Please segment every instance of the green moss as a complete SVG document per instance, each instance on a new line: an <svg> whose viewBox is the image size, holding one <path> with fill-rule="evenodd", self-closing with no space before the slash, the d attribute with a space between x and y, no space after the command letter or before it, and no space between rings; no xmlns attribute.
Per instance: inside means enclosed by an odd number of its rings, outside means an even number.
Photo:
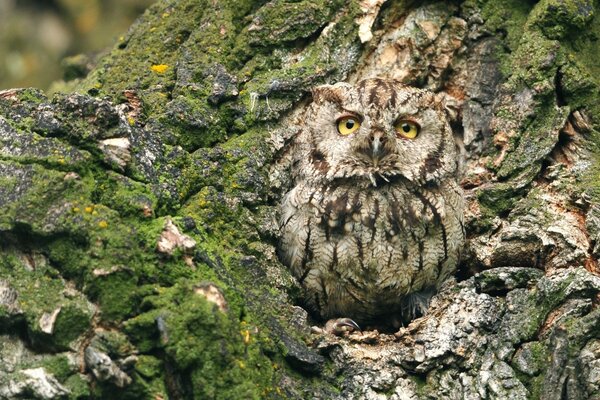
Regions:
<svg viewBox="0 0 600 400"><path fill-rule="evenodd" d="M86 294L100 305L102 320L107 321L118 321L135 313L142 298L152 289L154 284L171 285L183 277L187 277L200 272L192 270L179 255L160 258L156 251L156 243L164 226L164 218L137 223L135 227L127 223L109 221L106 227L93 233L86 242L75 244L68 238L57 238L47 245L51 262L61 266L62 275L81 283Z"/></svg>
<svg viewBox="0 0 600 400"><path fill-rule="evenodd" d="M147 11L132 31L100 63L100 67L81 83L80 90L112 96L116 101L124 89L135 89L146 115L150 115L177 137L177 143L189 151L224 141L261 121L276 118L294 102L300 98L299 94L328 76L344 77L358 58L357 39L356 32L336 32L346 26L356 27L353 21L359 11L357 3L351 2L340 12L343 2L339 0L301 1L275 1L262 6L250 1L209 3L188 0L170 4L158 3ZM320 37L314 44L301 42L326 25L338 11L341 19L328 37ZM280 60L293 55L299 60L289 65L283 66ZM332 58L328 48L337 48L341 53ZM251 11L255 12L252 20L243 18ZM290 42L297 44L296 48L290 48Z"/></svg>
<svg viewBox="0 0 600 400"><path fill-rule="evenodd" d="M108 170L105 175L96 181L95 194L95 198L98 203L110 205L112 209L118 211L121 217L150 218L153 216L158 204L158 200L148 184L137 182L122 175Z"/></svg>
<svg viewBox="0 0 600 400"><path fill-rule="evenodd" d="M553 149L558 141L559 132L566 123L570 110L568 107L557 107L552 99L545 104L541 104L535 109L538 110L533 121L526 127L525 131L521 134L519 142L514 151L508 153L500 168L497 173L499 178L504 179L515 176L520 173L529 176L533 179L537 174L541 168L541 164L543 160Z"/></svg>
<svg viewBox="0 0 600 400"><path fill-rule="evenodd" d="M542 162L557 145L559 132L565 124L570 113L575 110L584 110L594 123L600 122L600 107L596 99L600 93L597 77L598 67L595 59L599 49L600 26L594 13L593 2L586 0L545 0L534 4L527 2L494 2L490 1L468 2L463 7L480 7L486 28L494 32L507 32L506 37L502 41L507 54L499 56L503 73L506 77L504 90L515 94L513 103L507 102L501 107L496 109L496 117L507 122L512 132L506 155L500 166L496 168L499 179L520 188L526 187L540 171ZM497 192L505 190L501 189L479 195L485 207L493 211L509 210L512 205L502 201ZM589 176L581 177L585 184L581 186L593 192L597 181ZM590 140L586 147L594 147ZM521 106L515 107L520 102L524 102Z"/></svg>
<svg viewBox="0 0 600 400"><path fill-rule="evenodd" d="M320 0L318 1L297 1L293 2L277 1L269 3L256 12L252 23L246 31L249 37L249 45L271 47L276 44L307 38L320 28L330 21L332 13L341 6L343 2L339 0L335 1Z"/></svg>
<svg viewBox="0 0 600 400"><path fill-rule="evenodd" d="M77 368L69 359L66 355L59 354L51 358L44 360L42 366L60 382L64 382L70 377L77 372Z"/></svg>
<svg viewBox="0 0 600 400"><path fill-rule="evenodd" d="M180 95L173 99L169 104L169 110L163 118L164 122L174 127L180 138L179 143L187 150L192 150L202 147L207 147L215 143L221 142L227 136L227 132L225 128L218 119L221 116L206 103L206 99L200 98L187 97ZM210 122L216 119L217 125Z"/></svg>
<svg viewBox="0 0 600 400"><path fill-rule="evenodd" d="M509 62L506 66L508 70L503 71L508 77L508 82L516 89L524 87L535 88L537 92L541 92L545 94L554 94L554 79L556 72L556 67L562 60L562 54L560 51L560 42L556 40L549 40L539 31L526 30L522 35L518 46L509 58Z"/></svg>
<svg viewBox="0 0 600 400"><path fill-rule="evenodd" d="M102 61L102 67L93 72L81 85L81 89L97 91L118 97L124 88L136 90L141 99L146 114L156 116L175 129L174 133L181 137L180 144L187 148L195 148L222 140L226 128L231 121L223 116L228 113L212 111L206 102L212 88L212 82L202 75L202 69L223 58L223 52L231 45L237 31L235 24L241 16L240 12L249 11L250 2L234 5L227 2L209 3L188 0L175 3L159 3L148 9L134 30L118 44L111 54ZM191 85L175 86L178 63L183 75L189 74L188 78ZM195 127L187 121L204 118L204 123ZM171 98L177 99L166 107ZM207 134L202 131L206 128L210 129ZM179 115L187 115L179 120ZM197 26L205 27L199 30Z"/></svg>
<svg viewBox="0 0 600 400"><path fill-rule="evenodd" d="M90 227L86 240L76 243L71 241L69 237L53 239L48 245L48 253L51 261L60 266L63 275L80 283L91 298L100 304L104 321L118 321L132 314L148 289L145 283L156 282L170 286L179 279L190 275L193 271L178 257L160 259L156 251L156 243L164 226L164 219L151 219L134 222L125 222L114 218L102 219L106 225ZM101 217L103 213L103 206L91 204L78 207L77 213L83 214L92 219Z"/></svg>
<svg viewBox="0 0 600 400"><path fill-rule="evenodd" d="M600 104L598 100L600 93L600 69L597 62L597 55L600 51L600 32L599 15L594 15L592 20L588 21L584 29L578 29L561 41L565 45L566 61L560 70L560 90L565 102L569 104L572 110L581 110L588 118L592 126L592 132L583 132L586 147L592 151L592 160L600 160L600 136L597 127L600 122ZM600 201L600 172L598 168L598 162L592 162L588 172L579 177L579 187L588 193L595 201Z"/></svg>
<svg viewBox="0 0 600 400"><path fill-rule="evenodd" d="M71 399L82 400L91 398L91 395L89 383L85 376L80 374L74 374L67 379L64 384L69 390L71 392L70 397Z"/></svg>
<svg viewBox="0 0 600 400"><path fill-rule="evenodd" d="M27 325L29 337L36 347L53 350L66 350L74 340L90 328L93 311L85 299L81 296L76 295L70 296L65 295L66 288L64 282L55 278L59 276L54 269L40 262L34 270L29 270L19 253L11 253L6 249L0 261L0 278L10 282L10 286L18 293L18 305L22 312ZM51 320L50 315L56 315L54 324L42 325L42 320ZM0 315L2 315L4 307L0 306Z"/></svg>
<svg viewBox="0 0 600 400"><path fill-rule="evenodd" d="M193 284L183 282L168 289L160 289L156 295L146 298L144 307L152 309L133 318L126 322L125 329L139 349L163 348L171 363L182 373L189 372L195 398L261 398L261 394L273 384L273 369L271 361L262 354L260 345L263 333L250 323L239 319L242 311L239 307L240 301L230 301L237 295L230 291L225 291L225 297L228 302L228 310L225 314L219 310L216 305L205 300L203 296L195 293ZM146 371L145 377L154 376L157 362L153 361Z"/></svg>
<svg viewBox="0 0 600 400"><path fill-rule="evenodd" d="M67 279L71 279L81 283L86 273L85 262L88 258L85 247L85 242L74 240L68 236L56 238L49 243L46 250L49 258L51 262L58 266L62 275Z"/></svg>
<svg viewBox="0 0 600 400"><path fill-rule="evenodd" d="M135 369L139 374L145 378L149 378L160 377L162 373L164 367L163 362L159 359L155 357L148 355L141 355L135 365Z"/></svg>
<svg viewBox="0 0 600 400"><path fill-rule="evenodd" d="M60 312L57 317L54 329L55 341L58 346L65 348L82 334L89 329L93 312L90 306L84 303L77 303L71 302L62 307Z"/></svg>
<svg viewBox="0 0 600 400"><path fill-rule="evenodd" d="M146 398L168 398L168 394L163 375L165 371L165 366L163 361L156 357L148 355L139 355L135 367L134 380L133 385L141 388L138 390L144 393Z"/></svg>
<svg viewBox="0 0 600 400"><path fill-rule="evenodd" d="M578 33L581 29L585 28L592 18L594 6L592 0L543 0L538 3L531 14L528 22L535 25L549 38L556 39L560 39L569 34Z"/></svg>
<svg viewBox="0 0 600 400"><path fill-rule="evenodd" d="M528 290L526 296L512 294L511 299L511 316L504 319L500 334L508 337L515 342L527 342L535 340L541 326L548 317L549 313L562 303L573 282L582 278L581 274L587 274L584 268L571 269L563 279L557 282L544 281L542 285L538 284L534 289ZM592 326L598 323L597 316L593 312L583 318L575 316L560 324L560 326L574 324L573 331L590 328L585 325L591 322ZM541 357L543 357L544 348L538 348ZM582 346L582 342L577 344L573 342L573 347Z"/></svg>
<svg viewBox="0 0 600 400"><path fill-rule="evenodd" d="M34 88L24 88L22 89L17 89L17 93L16 91L18 101L30 105L36 105L40 104L48 99L46 97L41 90Z"/></svg>
<svg viewBox="0 0 600 400"><path fill-rule="evenodd" d="M126 321L123 326L124 332L126 332L138 350L142 353L148 353L154 351L158 346L160 338L160 333L157 328L157 318L160 316L161 310L153 306L151 310L148 310L149 304L147 306L147 302L143 302L142 307L145 311ZM162 288L156 288L155 295L162 293L164 289Z"/></svg>
<svg viewBox="0 0 600 400"><path fill-rule="evenodd" d="M251 210L268 207L268 166L272 157L266 141L270 129L265 122L275 120L315 84L344 79L354 67L362 51L354 20L360 12L358 2L337 0L256 2L184 0L157 2L79 84L78 90L122 103L129 100L132 92L140 99L142 114L128 125L134 132L133 154L147 151L152 162L141 166L136 156L123 173L107 172L96 141L109 137L124 137L132 132L123 130L114 110L99 101L79 96L75 107L66 96L57 96L52 103L65 111L56 116L62 123L60 130L40 128L31 135L35 140L52 139L85 151L87 157L77 164L74 159L61 166L58 159L28 160L38 165L26 166L5 162L27 170L26 195L14 200L0 214L0 229L17 230L35 236L34 246L44 253L55 268L53 278L69 279L99 307L99 324L113 327L123 322L129 340L140 354L131 386L120 392L120 398L166 397L165 369L171 369L194 391L194 398L258 398L283 396L277 389L279 373L273 365L285 366L277 338L269 338L267 315L284 315L280 300L285 296L266 279L265 270L279 268L257 230L256 216ZM178 250L171 256L156 253L156 243L165 223L164 215L171 215L176 225L198 243L192 267ZM83 323L80 304L67 302L55 325L65 332L63 347ZM213 281L223 292L230 310L223 314L193 290L194 283ZM77 396L114 396L114 387L98 383L91 395L82 389ZM17 127L27 133L35 126L35 120L24 118ZM334 18L337 22L326 35L316 36ZM82 382L78 374L66 378L74 388ZM23 181L7 181L13 188ZM76 169L78 177L64 175ZM257 11L252 20L246 14Z"/></svg>
<svg viewBox="0 0 600 400"><path fill-rule="evenodd" d="M72 170L76 171L85 169L92 157L89 152L80 150L56 138L48 138L26 131L16 131L4 140L0 139L0 145L5 145L4 149L18 148L16 152L7 151L1 156L5 160L10 160L25 164L38 163L48 168L67 171Z"/></svg>
<svg viewBox="0 0 600 400"><path fill-rule="evenodd" d="M549 352L546 344L542 342L536 342L529 342L527 348L531 356L530 360L533 364L533 366L541 371L545 370L548 362Z"/></svg>
<svg viewBox="0 0 600 400"><path fill-rule="evenodd" d="M597 78L593 78L592 73L593 69L588 69L588 67L577 61L577 56L573 53L569 55L569 61L564 64L560 70L560 89L563 100L573 109L587 108L590 113L595 116L599 115L600 109L593 100L598 94L598 82Z"/></svg>
<svg viewBox="0 0 600 400"><path fill-rule="evenodd" d="M600 31L599 16L595 14L593 18L585 28L581 30L569 37L569 41L564 44L570 47L569 59L577 62L580 67L586 70L590 76L595 77L596 83L598 79L597 77L600 76L600 68L595 57L600 52Z"/></svg>
<svg viewBox="0 0 600 400"><path fill-rule="evenodd" d="M421 375L410 375L409 378L411 381L415 383L416 389L415 391L420 394L424 395L429 392L428 391L428 387L430 384L427 380L427 378Z"/></svg>
<svg viewBox="0 0 600 400"><path fill-rule="evenodd" d="M517 202L508 219L511 222L518 218L533 214L534 212L537 217L543 220L538 222L543 226L547 226L551 223L552 219L550 212L546 209L547 205L543 199L543 193L539 188L535 187L528 191L527 195L523 198L517 200Z"/></svg>
<svg viewBox="0 0 600 400"><path fill-rule="evenodd" d="M7 192L4 198L4 208L0 216L0 226L7 230L12 228L15 224L26 225L32 230L38 232L44 232L61 225L58 219L68 214L67 209L55 215L48 215L48 209L53 206L60 208L60 205L73 201L85 194L87 188L85 184L78 180L65 180L65 172L48 170L38 165L29 165L21 166L17 164L0 161L0 168L12 168L15 176L19 177L18 183L19 191Z"/></svg>
<svg viewBox="0 0 600 400"><path fill-rule="evenodd" d="M476 3L475 8L480 7L482 16L485 21L485 25L491 32L502 35L502 33L506 33L506 43L510 50L515 50L518 46L524 31L524 27L532 7L531 2L516 0L509 0L505 1L472 1L472 3Z"/></svg>
<svg viewBox="0 0 600 400"><path fill-rule="evenodd" d="M119 400L155 399L154 395L166 396L166 393L152 393L144 383L133 379L133 382L123 388L117 388L112 384L108 382L98 383L90 387L91 393L89 398L96 399L108 399L113 398L117 393Z"/></svg>
<svg viewBox="0 0 600 400"><path fill-rule="evenodd" d="M544 341L527 343L530 357L529 362L539 371L533 377L520 372L516 375L527 388L530 394L530 398L535 399L541 398L547 377L547 368L550 364L555 363L560 360L553 359L556 354L561 358L563 353L566 360L573 360L580 356L582 347L589 341L590 332L595 332L599 328L600 314L597 310L594 310L584 316L576 315L563 315L561 321L548 328L552 332L545 336ZM553 340L557 337L563 337L565 341L564 344L566 348L557 352L555 348L556 344ZM555 331L563 331L556 336ZM559 303L556 302L550 306L554 307ZM562 296L565 293L559 293L558 296ZM513 362L513 367L518 368Z"/></svg>
<svg viewBox="0 0 600 400"><path fill-rule="evenodd" d="M542 393L544 386L545 380L543 375L532 377L527 379L521 380L524 384L525 382L530 395L530 399L542 399Z"/></svg>
<svg viewBox="0 0 600 400"><path fill-rule="evenodd" d="M160 87L169 87L174 77L175 61L179 53L175 51L200 20L203 11L208 2L181 1L175 7L172 3L162 2L158 3L148 9L137 23L137 29L131 30L129 34L120 38L111 55L101 60L98 67L83 81L81 87L88 90L99 91L116 96L120 95L123 89L144 89ZM164 73L154 71L151 66L164 65L169 66ZM164 104L166 98L161 101Z"/></svg>
<svg viewBox="0 0 600 400"><path fill-rule="evenodd" d="M101 316L104 321L119 321L132 314L140 300L137 295L137 278L132 271L122 270L120 271L110 272L105 276L99 277L93 280L92 285L86 291L91 298L99 303L101 310Z"/></svg>
<svg viewBox="0 0 600 400"><path fill-rule="evenodd" d="M6 120L8 124L17 129L30 130L29 128L34 124L34 120L26 116L40 104L48 100L47 98L41 90L33 88L20 88L18 89L11 89L0 98L0 114L5 116L13 114L17 111L18 118L14 119L10 118Z"/></svg>
<svg viewBox="0 0 600 400"><path fill-rule="evenodd" d="M500 183L488 188L484 188L478 191L477 195L480 205L484 207L483 214L490 214L490 216L495 216L502 215L512 209L518 200L518 195L522 193L522 189L517 188L511 183Z"/></svg>
<svg viewBox="0 0 600 400"><path fill-rule="evenodd" d="M116 330L97 330L91 344L97 349L108 354L112 358L124 358L136 352L136 350L125 335L121 332Z"/></svg>
<svg viewBox="0 0 600 400"><path fill-rule="evenodd" d="M585 188L585 192L596 202L600 202L600 133L593 131L590 138L590 142L594 143L593 148L594 151L592 160L592 164L588 173L582 178L580 183L582 188Z"/></svg>
<svg viewBox="0 0 600 400"><path fill-rule="evenodd" d="M199 227L199 246L210 252L230 256L229 251L244 251L250 242L260 240L255 228L247 223L250 217L249 211L238 204L233 206L227 203L228 197L213 187L205 187L200 192L193 196L182 209L181 214L191 217L195 220L202 221L203 226Z"/></svg>
<svg viewBox="0 0 600 400"><path fill-rule="evenodd" d="M54 240L48 247L50 259L56 264L61 266L63 275L76 281L81 285L85 284L85 291L93 301L97 301L101 307L103 320L118 320L131 313L136 304L136 293L140 290L137 286L138 279L133 272L139 264L135 261L139 257L135 246L129 248L123 234L116 238L108 232L99 232L92 240L93 245L90 249L84 244L78 246L71 242L68 237ZM115 245L111 240L118 240L123 238L123 243ZM120 229L114 226L109 229Z"/></svg>

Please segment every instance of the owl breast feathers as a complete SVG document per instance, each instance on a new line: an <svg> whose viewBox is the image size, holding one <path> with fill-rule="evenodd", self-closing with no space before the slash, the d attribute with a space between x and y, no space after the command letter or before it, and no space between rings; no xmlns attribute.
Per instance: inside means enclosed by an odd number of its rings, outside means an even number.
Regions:
<svg viewBox="0 0 600 400"><path fill-rule="evenodd" d="M463 222L463 194L457 182L458 155L443 97L426 90L406 86L396 81L369 79L354 85L342 83L317 87L313 92L313 99L291 149L293 160L292 171L293 187L284 197L281 205L279 254L283 263L287 265L305 290L305 303L323 318L348 317L360 322L370 322L386 315L402 312L406 299L416 293L436 288L455 271L464 237Z"/></svg>

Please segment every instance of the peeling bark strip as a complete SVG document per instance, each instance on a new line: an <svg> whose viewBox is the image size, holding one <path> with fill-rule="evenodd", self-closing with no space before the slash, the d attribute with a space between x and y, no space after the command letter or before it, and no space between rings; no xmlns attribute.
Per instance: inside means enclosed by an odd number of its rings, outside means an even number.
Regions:
<svg viewBox="0 0 600 400"><path fill-rule="evenodd" d="M84 79L66 83L76 92L48 97L35 88L0 91L0 360L0 398L68 399L87 398L200 399L213 398L432 399L583 399L600 398L600 332L598 260L600 253L600 108L599 97L600 11L596 2L581 0L427 2L318 0L253 2L239 1L158 0ZM302 309L297 282L277 260L273 244L278 234L272 216L296 171L284 155L306 122L305 98L316 85L341 81L357 82L370 77L389 78L450 95L461 104L456 141L461 150L467 206L465 225L468 237L456 283L450 282L433 300L427 314L394 334L370 329L341 338L311 333L311 325L319 325ZM156 250L162 233L171 238L173 257ZM314 168L328 169L315 153L312 160Z"/></svg>
<svg viewBox="0 0 600 400"><path fill-rule="evenodd" d="M385 0L364 0L360 2L360 8L363 13L363 15L357 18L356 22L359 26L358 34L361 42L365 43L369 41L374 37L371 31L373 25L378 15L382 5L387 1Z"/></svg>

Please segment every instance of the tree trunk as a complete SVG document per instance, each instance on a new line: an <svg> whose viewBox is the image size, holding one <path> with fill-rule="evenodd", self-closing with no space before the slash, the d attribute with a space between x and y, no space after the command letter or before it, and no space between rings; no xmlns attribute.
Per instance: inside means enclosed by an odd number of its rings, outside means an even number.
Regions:
<svg viewBox="0 0 600 400"><path fill-rule="evenodd" d="M398 399L600 399L600 282L597 258L600 252L599 85L600 24L597 1L584 0L415 2L386 0L252 1L161 0L149 9L84 79L63 83L66 93L48 98L35 88L0 91L0 398L243 399L247 398ZM290 184L279 171L279 162L296 126L312 116L305 114L312 86L324 83L359 80L377 75L452 95L460 103L460 122L454 127L463 158L461 183L465 190L467 239L456 281L448 282L434 299L427 315L394 332L365 332L340 338L312 332L310 326L322 324L303 310L301 289L275 255L277 205Z"/></svg>

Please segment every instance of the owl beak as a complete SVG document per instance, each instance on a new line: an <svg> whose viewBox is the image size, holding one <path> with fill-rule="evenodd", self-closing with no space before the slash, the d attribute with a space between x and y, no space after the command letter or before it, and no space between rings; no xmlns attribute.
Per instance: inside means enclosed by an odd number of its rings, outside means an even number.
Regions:
<svg viewBox="0 0 600 400"><path fill-rule="evenodd" d="M369 138L369 143L371 151L371 156L373 163L374 167L377 167L382 156L384 152L384 146L386 138L383 132L377 131L371 134Z"/></svg>

